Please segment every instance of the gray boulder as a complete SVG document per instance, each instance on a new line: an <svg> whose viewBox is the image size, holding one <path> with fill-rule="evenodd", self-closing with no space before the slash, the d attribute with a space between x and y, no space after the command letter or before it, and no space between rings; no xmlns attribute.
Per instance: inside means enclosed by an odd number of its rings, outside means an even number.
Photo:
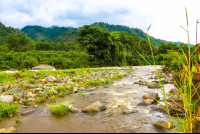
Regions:
<svg viewBox="0 0 200 134"><path fill-rule="evenodd" d="M31 109L24 112L21 112L20 115L25 116L29 115L38 110L36 109Z"/></svg>

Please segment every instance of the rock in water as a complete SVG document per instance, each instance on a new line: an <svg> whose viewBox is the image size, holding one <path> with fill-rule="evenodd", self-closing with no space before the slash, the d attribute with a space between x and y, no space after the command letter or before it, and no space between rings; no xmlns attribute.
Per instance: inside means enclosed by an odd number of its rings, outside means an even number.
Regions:
<svg viewBox="0 0 200 134"><path fill-rule="evenodd" d="M70 111L73 113L79 113L81 111L78 109L73 107L69 109L71 110Z"/></svg>
<svg viewBox="0 0 200 134"><path fill-rule="evenodd" d="M20 113L20 115L24 116L29 115L36 111L38 109L31 109L29 110L28 110L24 112Z"/></svg>
<svg viewBox="0 0 200 134"><path fill-rule="evenodd" d="M170 121L166 120L159 120L157 121L152 125L156 127L170 129L174 127L174 126Z"/></svg>
<svg viewBox="0 0 200 134"><path fill-rule="evenodd" d="M104 110L107 108L103 105L98 101L97 101L92 104L82 109L81 111L84 112L88 113L89 112L99 112L100 110Z"/></svg>
<svg viewBox="0 0 200 134"><path fill-rule="evenodd" d="M12 103L13 99L14 101L14 96L12 95L1 95L0 97L0 101L4 103L8 103L8 104Z"/></svg>
<svg viewBox="0 0 200 134"><path fill-rule="evenodd" d="M153 99L159 100L160 98L158 95L158 94L159 93L151 92L148 94L143 95L143 97L142 97L144 102L154 102L155 100Z"/></svg>

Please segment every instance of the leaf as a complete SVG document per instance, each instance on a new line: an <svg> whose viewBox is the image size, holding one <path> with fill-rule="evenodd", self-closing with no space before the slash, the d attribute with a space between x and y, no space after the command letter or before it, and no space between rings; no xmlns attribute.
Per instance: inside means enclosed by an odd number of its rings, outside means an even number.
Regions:
<svg viewBox="0 0 200 134"><path fill-rule="evenodd" d="M171 124L171 122L168 122L168 128L170 128Z"/></svg>
<svg viewBox="0 0 200 134"><path fill-rule="evenodd" d="M197 72L199 72L199 66L197 61L195 60L196 65L197 69Z"/></svg>
<svg viewBox="0 0 200 134"><path fill-rule="evenodd" d="M198 52L199 56L200 54L200 49L197 43L195 46L197 48Z"/></svg>

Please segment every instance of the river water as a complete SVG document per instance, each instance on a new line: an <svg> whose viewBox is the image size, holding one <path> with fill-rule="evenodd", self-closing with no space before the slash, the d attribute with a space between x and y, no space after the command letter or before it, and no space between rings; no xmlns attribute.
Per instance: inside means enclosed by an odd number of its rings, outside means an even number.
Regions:
<svg viewBox="0 0 200 134"><path fill-rule="evenodd" d="M16 127L18 133L71 133L123 133L168 133L171 131L157 128L152 125L155 121L162 119L167 119L167 115L159 112L155 112L151 113L150 110L154 107L158 107L158 105L141 106L137 106L138 103L143 102L142 96L147 93L152 91L159 93L160 100L164 99L163 98L160 92L155 89L151 89L144 85L134 84L133 83L142 79L150 82L154 80L148 78L154 76L147 74L156 70L150 66L133 66L134 71L126 77L122 79L115 81L111 84L107 86L100 86L95 89L91 91L80 91L85 94L84 98L77 93L75 94L68 95L62 98L57 98L58 102L75 101L74 107L81 109L91 104L96 101L100 101L104 105L108 108L107 109L98 113L73 113L69 112L66 116L56 116L52 114L49 107L52 103L47 102L37 107L37 111L31 114L26 116L22 116L18 115L21 120L21 126ZM5 128L10 127L14 125L16 116L12 117L6 117L2 120L0 120L0 128ZM120 112L124 109L134 109L138 111L137 113L123 114ZM165 84L165 89L167 93L174 85L169 84ZM25 111L32 108L20 108L19 111ZM156 66L157 68L161 68L161 66Z"/></svg>

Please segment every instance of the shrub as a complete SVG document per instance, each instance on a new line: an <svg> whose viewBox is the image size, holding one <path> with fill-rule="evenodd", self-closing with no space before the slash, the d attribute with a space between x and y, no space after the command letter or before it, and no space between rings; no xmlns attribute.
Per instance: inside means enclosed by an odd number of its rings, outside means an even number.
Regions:
<svg viewBox="0 0 200 134"><path fill-rule="evenodd" d="M87 82L88 85L92 86L94 84L94 80L93 79L89 79Z"/></svg>
<svg viewBox="0 0 200 134"><path fill-rule="evenodd" d="M11 103L11 104L4 103L0 102L0 120L2 116L8 116L14 113L18 110L19 107L18 104Z"/></svg>
<svg viewBox="0 0 200 134"><path fill-rule="evenodd" d="M50 109L52 113L59 116L67 114L70 108L69 107L70 103L69 102L66 102L62 103L58 103L54 105L50 106Z"/></svg>
<svg viewBox="0 0 200 134"><path fill-rule="evenodd" d="M46 95L42 94L41 97L37 98L36 101L38 103L44 103L46 99Z"/></svg>
<svg viewBox="0 0 200 134"><path fill-rule="evenodd" d="M72 78L73 83L74 82L77 82L79 80L76 78Z"/></svg>
<svg viewBox="0 0 200 134"><path fill-rule="evenodd" d="M35 83L35 79L31 78L28 80L28 83L33 84Z"/></svg>
<svg viewBox="0 0 200 134"><path fill-rule="evenodd" d="M56 90L60 93L61 92L66 92L66 90L67 90L65 86L59 85L58 86Z"/></svg>

